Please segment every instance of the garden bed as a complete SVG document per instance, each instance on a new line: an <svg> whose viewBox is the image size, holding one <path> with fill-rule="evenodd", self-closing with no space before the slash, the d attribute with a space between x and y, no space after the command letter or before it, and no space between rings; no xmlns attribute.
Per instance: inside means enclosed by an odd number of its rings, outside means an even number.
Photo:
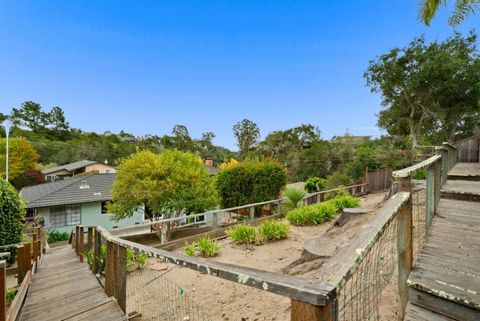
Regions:
<svg viewBox="0 0 480 321"><path fill-rule="evenodd" d="M290 299L263 291L244 286L215 277L199 273L193 270L171 264L161 263L165 265L164 276L171 281L180 286L201 306L216 320L290 320ZM219 256L206 259L227 263L239 265L274 272L283 273L284 269L300 258L306 241L324 234L330 229L338 229L333 226L335 219L319 225L301 226L291 226L291 233L288 239L281 240L261 245L247 247L234 244L231 238L226 238L219 240L221 251ZM361 207L371 209L370 213L359 216L338 230L333 241L342 244L354 235L358 228L370 218L375 210L385 197L384 192L361 197ZM311 266L302 271L296 271L296 276L310 278L315 282L315 266ZM396 298L388 300L389 304L394 304ZM182 249L177 249L176 252L182 252ZM155 260L151 260L152 265Z"/></svg>

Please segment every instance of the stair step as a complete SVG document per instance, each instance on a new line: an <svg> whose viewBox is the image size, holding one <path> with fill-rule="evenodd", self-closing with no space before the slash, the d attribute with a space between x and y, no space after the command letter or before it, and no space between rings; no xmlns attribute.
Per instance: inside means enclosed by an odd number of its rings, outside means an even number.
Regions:
<svg viewBox="0 0 480 321"><path fill-rule="evenodd" d="M414 304L408 303L407 307L406 308L404 321L433 321L431 320L440 321L454 321L454 319L445 316L424 308L416 305Z"/></svg>
<svg viewBox="0 0 480 321"><path fill-rule="evenodd" d="M442 198L462 200L480 202L480 181L466 180L447 180L443 187L441 192L442 194Z"/></svg>

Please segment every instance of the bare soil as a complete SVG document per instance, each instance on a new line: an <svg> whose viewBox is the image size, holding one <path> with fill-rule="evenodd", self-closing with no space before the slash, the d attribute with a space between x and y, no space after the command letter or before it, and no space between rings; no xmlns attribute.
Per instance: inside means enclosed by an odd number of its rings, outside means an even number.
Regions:
<svg viewBox="0 0 480 321"><path fill-rule="evenodd" d="M272 320L285 321L290 320L290 302L288 298L242 285L215 277L199 273L193 270L170 264L163 263L165 270L162 275L179 286L215 320L228 320L249 321ZM333 227L334 220L320 225L299 227L291 225L291 234L288 239L249 248L233 244L232 240L228 238L219 241L221 248L221 255L210 260L228 263L280 273L300 257L306 241L324 234ZM373 216L375 211L384 199L385 193L371 194L361 198L361 207L370 209L370 213L358 217L346 228L339 228L331 241L342 244L352 237L356 232L357 228ZM396 320L396 286L392 285L392 288L386 289L379 311L384 316L379 320ZM300 277L315 278L315 265L307 266L303 269L297 270L294 274ZM159 265L154 260L150 260L149 265Z"/></svg>

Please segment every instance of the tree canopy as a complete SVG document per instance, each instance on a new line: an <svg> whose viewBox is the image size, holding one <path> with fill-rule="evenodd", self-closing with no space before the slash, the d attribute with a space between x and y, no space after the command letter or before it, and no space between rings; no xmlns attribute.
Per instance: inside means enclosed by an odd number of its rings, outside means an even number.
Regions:
<svg viewBox="0 0 480 321"><path fill-rule="evenodd" d="M117 220L131 216L135 210L144 207L155 216L173 217L178 216L183 209L188 213L204 211L218 205L218 199L213 180L203 165L200 158L190 153L176 150L168 150L158 154L148 151L142 151L129 156L119 165L114 183L111 190L112 196L112 201L109 205L109 211L115 214Z"/></svg>
<svg viewBox="0 0 480 321"><path fill-rule="evenodd" d="M37 165L38 155L30 142L24 138L9 138L9 179L12 180L20 176L27 171L35 169ZM0 138L0 173L2 177L5 177L6 165L6 138Z"/></svg>
<svg viewBox="0 0 480 321"><path fill-rule="evenodd" d="M253 150L257 143L260 136L260 130L257 124L252 121L247 119L243 119L243 120L237 123L233 127L233 132L237 142L241 155L244 155L249 152Z"/></svg>
<svg viewBox="0 0 480 321"><path fill-rule="evenodd" d="M415 38L407 47L394 49L370 62L368 69L365 73L365 79L372 92L381 93L383 109L379 115L378 123L379 127L386 129L390 135L399 136L410 136L413 147L422 142L437 143L445 140L452 141L456 138L471 135L475 129L479 125L478 120L480 115L478 102L480 97L480 61L476 46L476 34L472 33L465 37L456 32L455 35L442 42L434 42L427 44L424 37Z"/></svg>

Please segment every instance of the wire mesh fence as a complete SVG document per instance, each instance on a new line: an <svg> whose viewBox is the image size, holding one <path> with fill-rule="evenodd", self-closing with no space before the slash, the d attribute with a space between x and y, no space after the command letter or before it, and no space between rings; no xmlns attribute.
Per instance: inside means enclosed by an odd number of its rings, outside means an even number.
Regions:
<svg viewBox="0 0 480 321"><path fill-rule="evenodd" d="M412 180L412 196L411 194L412 202L413 230L412 232L413 236L413 254L414 262L421 250L423 244L425 240L426 232L426 182L423 180Z"/></svg>
<svg viewBox="0 0 480 321"><path fill-rule="evenodd" d="M132 320L151 320L174 321L211 321L212 319L201 307L192 300L185 290L163 276L164 272L147 269L143 269L128 274L127 279L127 312L131 315L136 317Z"/></svg>
<svg viewBox="0 0 480 321"><path fill-rule="evenodd" d="M395 279L395 274L397 262L397 214L388 224L372 247L343 286L340 287L338 295L338 316L337 320L343 321L366 320L385 320L385 318L381 318L378 308L385 288Z"/></svg>

